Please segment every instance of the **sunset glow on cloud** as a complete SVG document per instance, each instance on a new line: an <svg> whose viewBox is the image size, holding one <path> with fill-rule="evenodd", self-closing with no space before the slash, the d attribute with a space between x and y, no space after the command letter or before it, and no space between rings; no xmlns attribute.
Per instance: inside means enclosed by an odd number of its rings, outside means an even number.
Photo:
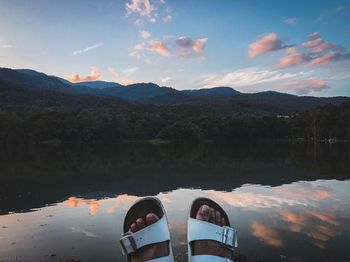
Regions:
<svg viewBox="0 0 350 262"><path fill-rule="evenodd" d="M94 81L99 80L102 76L101 72L97 68L93 67L91 69L90 75L86 76L82 76L78 74L74 74L69 77L69 81L73 82L74 83L90 81Z"/></svg>

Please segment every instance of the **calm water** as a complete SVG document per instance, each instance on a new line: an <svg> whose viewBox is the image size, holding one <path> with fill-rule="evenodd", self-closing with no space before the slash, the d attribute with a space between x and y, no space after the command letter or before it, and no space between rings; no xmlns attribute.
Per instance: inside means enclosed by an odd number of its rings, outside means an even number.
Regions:
<svg viewBox="0 0 350 262"><path fill-rule="evenodd" d="M239 233L239 247L236 251L252 261L350 261L350 151L349 144L325 145L275 143L243 144L241 145L209 145L183 147L139 145L125 145L112 148L85 149L49 148L28 148L20 150L4 149L0 151L0 261L97 261L123 261L118 243L125 213L130 205L139 197L147 195L157 195L164 204L170 223L173 247L178 261L186 261L186 219L189 205L194 197L207 196L221 203L230 216L231 224L237 228Z"/></svg>

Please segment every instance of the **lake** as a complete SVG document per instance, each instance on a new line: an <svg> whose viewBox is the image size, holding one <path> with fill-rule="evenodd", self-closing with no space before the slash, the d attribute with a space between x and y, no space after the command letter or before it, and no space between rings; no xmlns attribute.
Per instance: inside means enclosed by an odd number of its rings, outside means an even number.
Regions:
<svg viewBox="0 0 350 262"><path fill-rule="evenodd" d="M161 145L135 144L113 145L85 148L36 146L20 148L4 147L0 150L0 261L124 261L118 243L125 213L135 200L142 196L153 195L161 199L165 207L170 225L173 248L177 261L186 261L186 221L190 201L199 196L210 197L221 204L228 213L233 226L238 230L238 243L237 254L248 261L350 261L350 150L348 143L325 144L273 142L225 144L210 143L202 145Z"/></svg>

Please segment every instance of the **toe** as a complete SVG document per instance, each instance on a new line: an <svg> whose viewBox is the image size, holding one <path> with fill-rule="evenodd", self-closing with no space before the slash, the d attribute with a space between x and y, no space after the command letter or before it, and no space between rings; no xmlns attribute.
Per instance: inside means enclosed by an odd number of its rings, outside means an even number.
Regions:
<svg viewBox="0 0 350 262"><path fill-rule="evenodd" d="M210 208L210 215L209 222L214 223L214 225L216 221L215 214L215 210L212 208Z"/></svg>
<svg viewBox="0 0 350 262"><path fill-rule="evenodd" d="M206 205L202 205L199 209L197 213L196 218L197 219L205 221L209 221L210 215L210 207Z"/></svg>
<svg viewBox="0 0 350 262"><path fill-rule="evenodd" d="M136 223L132 223L132 225L130 227L130 231L133 233L137 231L138 230L137 225Z"/></svg>
<svg viewBox="0 0 350 262"><path fill-rule="evenodd" d="M143 219L142 218L138 218L136 221L136 222L138 229L139 230L145 227L145 223Z"/></svg>
<svg viewBox="0 0 350 262"><path fill-rule="evenodd" d="M223 217L221 220L221 222L222 226L226 226L226 221Z"/></svg>
<svg viewBox="0 0 350 262"><path fill-rule="evenodd" d="M146 215L146 221L147 225L150 225L154 223L159 220L159 218L156 214L152 213L150 213Z"/></svg>
<svg viewBox="0 0 350 262"><path fill-rule="evenodd" d="M222 224L221 219L221 215L219 211L216 211L215 214L215 219L216 217L215 223L220 226L221 226L221 222Z"/></svg>

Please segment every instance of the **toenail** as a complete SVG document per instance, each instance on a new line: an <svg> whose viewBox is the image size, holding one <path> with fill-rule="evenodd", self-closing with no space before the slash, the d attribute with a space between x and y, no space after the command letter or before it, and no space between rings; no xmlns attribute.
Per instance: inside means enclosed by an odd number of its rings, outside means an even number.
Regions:
<svg viewBox="0 0 350 262"><path fill-rule="evenodd" d="M204 215L209 215L210 208L206 205L203 205L201 209L201 213Z"/></svg>

